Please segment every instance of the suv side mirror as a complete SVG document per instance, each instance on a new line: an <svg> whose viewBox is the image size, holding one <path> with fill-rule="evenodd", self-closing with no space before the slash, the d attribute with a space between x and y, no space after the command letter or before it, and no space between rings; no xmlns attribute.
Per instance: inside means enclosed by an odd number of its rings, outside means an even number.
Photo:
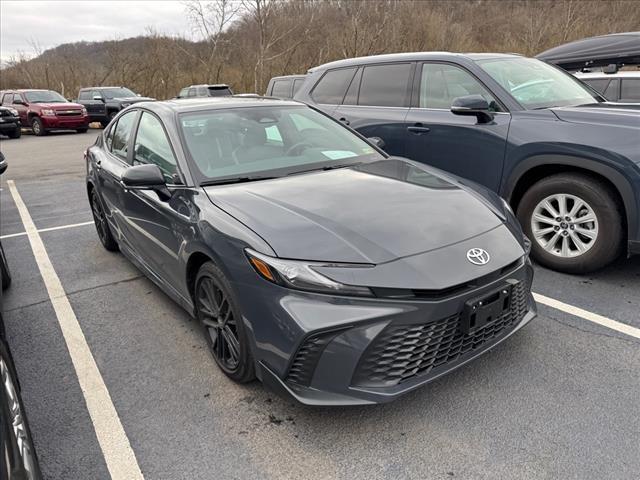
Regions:
<svg viewBox="0 0 640 480"><path fill-rule="evenodd" d="M375 136L373 137L368 137L367 140L374 145L379 148L382 149L384 148L386 144L382 138Z"/></svg>
<svg viewBox="0 0 640 480"><path fill-rule="evenodd" d="M476 94L477 95L471 95L459 97L454 99L450 110L453 114L465 116L476 116L479 123L486 123L492 121L494 116L489 109L489 105L486 99L480 95Z"/></svg>
<svg viewBox="0 0 640 480"><path fill-rule="evenodd" d="M121 178L122 185L128 190L152 190L156 192L163 201L171 198L171 193L167 187L164 177L159 167L154 164L144 164L129 167L125 170Z"/></svg>
<svg viewBox="0 0 640 480"><path fill-rule="evenodd" d="M20 105L26 105L26 104L23 99L19 98L14 98L13 100L13 104Z"/></svg>

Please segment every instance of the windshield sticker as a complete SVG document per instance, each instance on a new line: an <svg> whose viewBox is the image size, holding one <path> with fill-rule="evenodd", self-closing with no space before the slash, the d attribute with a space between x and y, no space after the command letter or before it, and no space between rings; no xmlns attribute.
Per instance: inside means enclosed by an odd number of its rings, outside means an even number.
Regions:
<svg viewBox="0 0 640 480"><path fill-rule="evenodd" d="M323 151L322 154L332 160L336 160L346 158L354 157L358 156L357 154L351 151L339 150L331 150L329 151Z"/></svg>

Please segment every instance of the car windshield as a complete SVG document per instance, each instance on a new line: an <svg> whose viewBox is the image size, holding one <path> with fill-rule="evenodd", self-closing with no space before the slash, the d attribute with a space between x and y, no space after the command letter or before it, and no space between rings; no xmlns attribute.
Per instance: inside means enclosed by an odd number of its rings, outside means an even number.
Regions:
<svg viewBox="0 0 640 480"><path fill-rule="evenodd" d="M52 91L42 90L44 91L37 91L25 92L24 95L28 103L66 103L67 101L65 98L56 92Z"/></svg>
<svg viewBox="0 0 640 480"><path fill-rule="evenodd" d="M265 106L213 110L182 114L180 121L187 147L204 181L219 180L246 177L280 176L309 170L333 168L384 158L381 154L352 132L331 119L305 106Z"/></svg>
<svg viewBox="0 0 640 480"><path fill-rule="evenodd" d="M103 97L107 99L120 98L135 97L136 95L134 92L126 88L109 88L101 90Z"/></svg>
<svg viewBox="0 0 640 480"><path fill-rule="evenodd" d="M480 66L509 92L522 105L528 109L538 109L562 106L572 106L596 103L600 100L588 89L572 76L539 60L527 58L501 58L476 61Z"/></svg>

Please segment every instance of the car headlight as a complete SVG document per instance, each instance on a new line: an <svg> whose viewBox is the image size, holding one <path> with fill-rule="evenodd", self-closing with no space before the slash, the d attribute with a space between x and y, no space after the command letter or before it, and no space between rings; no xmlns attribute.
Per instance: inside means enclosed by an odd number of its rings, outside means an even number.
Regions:
<svg viewBox="0 0 640 480"><path fill-rule="evenodd" d="M14 116L19 116L19 112L15 109L14 108L8 107L9 112Z"/></svg>
<svg viewBox="0 0 640 480"><path fill-rule="evenodd" d="M50 109L42 109L41 112L42 115L45 116L54 116L55 114L54 110Z"/></svg>
<svg viewBox="0 0 640 480"><path fill-rule="evenodd" d="M317 272L314 267L370 268L370 265L338 264L323 262L309 262L276 258L261 254L250 249L245 250L250 263L254 269L263 279L282 286L295 289L323 293L328 293L359 296L373 296L372 292L368 287L347 285L334 281Z"/></svg>
<svg viewBox="0 0 640 480"><path fill-rule="evenodd" d="M83 107L82 110L82 115L85 116L86 116L88 112L87 113L87 109Z"/></svg>

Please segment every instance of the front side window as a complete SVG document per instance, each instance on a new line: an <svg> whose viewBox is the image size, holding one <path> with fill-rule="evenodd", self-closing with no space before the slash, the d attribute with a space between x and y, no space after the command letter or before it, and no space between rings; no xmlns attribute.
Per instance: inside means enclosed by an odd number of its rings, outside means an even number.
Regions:
<svg viewBox="0 0 640 480"><path fill-rule="evenodd" d="M361 81L358 101L358 105L401 107L408 106L407 97L408 85L410 80L411 64L396 64L368 66L364 68Z"/></svg>
<svg viewBox="0 0 640 480"><path fill-rule="evenodd" d="M384 158L368 144L339 123L307 107L286 107L267 106L261 107L213 110L204 112L185 113L180 116L180 123L189 153L204 181L255 175L281 176L292 173L347 163L357 163Z"/></svg>
<svg viewBox="0 0 640 480"><path fill-rule="evenodd" d="M8 93L3 95L2 102L3 105L8 105L12 103L13 101L13 94Z"/></svg>
<svg viewBox="0 0 640 480"><path fill-rule="evenodd" d="M65 103L68 101L62 96L57 92L46 90L36 91L25 92L24 95L29 103Z"/></svg>
<svg viewBox="0 0 640 480"><path fill-rule="evenodd" d="M605 78L603 79L592 79L584 80L584 82L597 91L601 94L605 94L604 93L608 86L610 82L610 79Z"/></svg>
<svg viewBox="0 0 640 480"><path fill-rule="evenodd" d="M89 91L83 91L79 93L78 99L81 100L90 100L91 98L91 92Z"/></svg>
<svg viewBox="0 0 640 480"><path fill-rule="evenodd" d="M197 95L196 88L189 88L188 91L187 96L190 97L196 97Z"/></svg>
<svg viewBox="0 0 640 480"><path fill-rule="evenodd" d="M575 77L567 73L536 59L516 57L517 58L495 58L475 61L479 66L512 95L514 99L527 109L540 109L561 106L573 106L597 103L599 99Z"/></svg>
<svg viewBox="0 0 640 480"><path fill-rule="evenodd" d="M272 90L272 96L283 98L290 98L291 84L291 80L278 80L274 82Z"/></svg>
<svg viewBox="0 0 640 480"><path fill-rule="evenodd" d="M314 101L320 104L333 104L331 105L341 104L349 84L357 68L352 68L347 68L327 71L314 88L311 95Z"/></svg>
<svg viewBox="0 0 640 480"><path fill-rule="evenodd" d="M618 101L619 81L618 79L612 79L603 94L608 100L613 101Z"/></svg>
<svg viewBox="0 0 640 480"><path fill-rule="evenodd" d="M25 103L23 98L19 93L18 95L17 93L13 95L13 104L23 104Z"/></svg>
<svg viewBox="0 0 640 480"><path fill-rule="evenodd" d="M107 88L101 90L101 96L106 99L121 98L126 98L135 97L136 95L134 92L126 88ZM100 92L93 92L97 95L100 95Z"/></svg>
<svg viewBox="0 0 640 480"><path fill-rule="evenodd" d="M119 118L114 130L111 148L112 153L122 159L127 161L128 148L129 140L134 122L138 112L134 110L125 114Z"/></svg>
<svg viewBox="0 0 640 480"><path fill-rule="evenodd" d="M189 94L188 93L189 88L184 88L179 92L178 97L181 98L185 97Z"/></svg>
<svg viewBox="0 0 640 480"><path fill-rule="evenodd" d="M627 78L622 78L620 101L623 102L636 102L640 101L640 78L635 79Z"/></svg>
<svg viewBox="0 0 640 480"><path fill-rule="evenodd" d="M421 108L444 109L450 109L455 98L471 95L481 95L489 103L490 107L493 111L499 110L498 106L493 97L473 76L466 71L456 66L445 64L434 63L430 64L423 64L420 85L419 105Z"/></svg>
<svg viewBox="0 0 640 480"><path fill-rule="evenodd" d="M174 183L174 176L177 171L177 163L170 144L160 121L153 115L143 111L138 127L135 141L134 152L134 164L154 164L158 166L169 183Z"/></svg>

